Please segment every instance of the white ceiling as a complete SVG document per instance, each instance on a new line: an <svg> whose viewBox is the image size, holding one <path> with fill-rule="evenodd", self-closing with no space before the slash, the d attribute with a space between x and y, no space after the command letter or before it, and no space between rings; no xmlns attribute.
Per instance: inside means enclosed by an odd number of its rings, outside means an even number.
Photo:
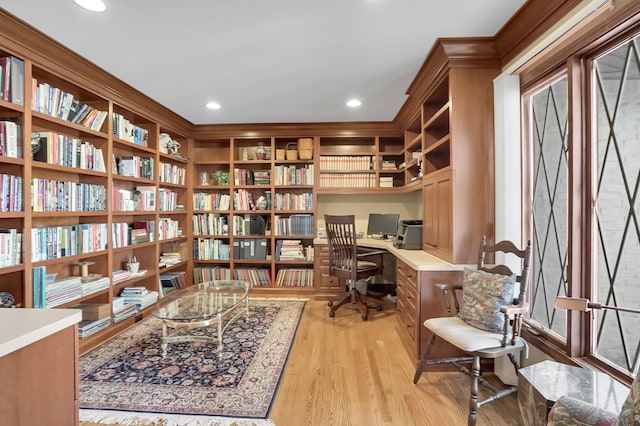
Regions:
<svg viewBox="0 0 640 426"><path fill-rule="evenodd" d="M437 37L493 36L525 1L518 0L107 0L108 12L98 14L82 10L70 0L0 0L0 6L195 124L361 121L391 121L406 99L405 93ZM347 108L344 103L354 96L364 103L359 109ZM218 110L207 110L204 104L214 100L223 106Z"/></svg>

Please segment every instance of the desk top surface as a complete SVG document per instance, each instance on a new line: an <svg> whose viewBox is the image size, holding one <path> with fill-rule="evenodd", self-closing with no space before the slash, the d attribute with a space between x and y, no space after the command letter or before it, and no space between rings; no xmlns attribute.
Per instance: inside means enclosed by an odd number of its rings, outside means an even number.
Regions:
<svg viewBox="0 0 640 426"><path fill-rule="evenodd" d="M427 253L421 250L411 250L396 248L392 241L369 238L363 238L357 240L358 245L362 247L384 249L416 270L423 271L439 271L462 270L465 265L454 265ZM327 244L327 239L316 239L313 244Z"/></svg>

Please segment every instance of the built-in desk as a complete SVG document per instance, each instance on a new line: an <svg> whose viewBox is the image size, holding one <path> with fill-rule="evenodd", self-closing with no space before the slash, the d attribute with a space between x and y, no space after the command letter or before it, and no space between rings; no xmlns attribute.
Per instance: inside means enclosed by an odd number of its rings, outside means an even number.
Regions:
<svg viewBox="0 0 640 426"><path fill-rule="evenodd" d="M397 330L405 346L413 358L417 360L425 349L429 335L422 324L427 318L446 316L447 314L441 292L434 285L438 283L462 283L462 273L465 265L453 265L421 250L409 250L396 248L391 241L364 238L357 241L359 246L371 248L384 249L394 256L396 260L395 281L397 285ZM328 300L344 291L343 285L336 278L329 275L328 254L328 247L326 239L316 239L314 243L315 255L315 272L316 300ZM434 346L432 354L436 356L450 356L458 354L453 347L443 342Z"/></svg>
<svg viewBox="0 0 640 426"><path fill-rule="evenodd" d="M78 424L78 324L82 317L81 311L74 309L7 309L0 309L0 374L2 385L0 389L0 423L8 425L21 426L41 425L64 426Z"/></svg>

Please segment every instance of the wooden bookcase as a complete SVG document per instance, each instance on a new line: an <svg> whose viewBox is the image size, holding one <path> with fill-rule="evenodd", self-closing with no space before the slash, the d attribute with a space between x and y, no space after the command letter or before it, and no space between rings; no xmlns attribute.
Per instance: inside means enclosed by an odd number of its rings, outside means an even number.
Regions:
<svg viewBox="0 0 640 426"><path fill-rule="evenodd" d="M245 278L254 284L254 291L313 293L313 240L316 231L314 209L316 198L314 187L314 159L276 159L277 151L294 147L298 137L240 137L197 139L193 141L192 175L198 179L193 185L193 250L194 278L197 283L208 279ZM281 247L289 243L302 246L305 257L301 259L280 259ZM265 149L266 159L258 158L255 151L259 146ZM297 223L305 223L303 228L298 228Z"/></svg>
<svg viewBox="0 0 640 426"><path fill-rule="evenodd" d="M423 250L452 263L473 264L477 259L475 250L482 235L493 236L494 209L493 80L500 71L499 62L492 39L473 39L440 39L434 46L414 83L423 85L419 89L424 90L418 116L420 120L414 119L405 133L406 144L417 147L421 142L421 160L424 214L423 221Z"/></svg>
<svg viewBox="0 0 640 426"><path fill-rule="evenodd" d="M158 291L160 274L166 271L183 271L192 280L190 264L190 181L188 159L159 151L159 134L166 133L181 144L180 154L189 157L191 124L98 68L5 13L0 13L1 34L0 55L17 57L23 64L17 87L24 93L21 104L0 98L0 122L17 122L16 146L19 155L0 153L4 190L11 198L0 211L0 226L3 243L13 229L22 238L11 247L21 256L3 260L0 270L0 291L11 293L17 307L52 306L63 308L85 303L110 305L123 288L135 285ZM80 275L83 264L87 264L88 272L107 278L105 287L80 292L75 289L72 296L47 301L33 281L43 282L43 269L57 281ZM117 323L112 320L105 329L80 340L79 347L82 353L152 313L152 304ZM153 239L139 244L129 244L120 236L136 223L154 223ZM116 284L111 280L112 272L123 267L126 260L134 257L140 261L140 269L146 273ZM124 203L119 195L143 188L153 195L154 205L147 209ZM119 158L131 158L145 172L137 173L118 173ZM161 268L159 264L162 252L181 252L183 261ZM163 167L176 172L182 169L181 180L174 181L171 173L161 173ZM89 112L81 118L82 107ZM23 206L17 207L16 200L21 200ZM168 198L166 203L156 204Z"/></svg>

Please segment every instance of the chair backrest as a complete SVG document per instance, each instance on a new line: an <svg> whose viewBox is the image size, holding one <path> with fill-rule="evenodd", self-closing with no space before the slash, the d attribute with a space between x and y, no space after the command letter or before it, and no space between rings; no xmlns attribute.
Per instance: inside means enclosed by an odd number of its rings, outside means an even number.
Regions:
<svg viewBox="0 0 640 426"><path fill-rule="evenodd" d="M355 228L355 215L325 215L324 217L329 249L329 267L331 275L356 281L357 267L357 246Z"/></svg>
<svg viewBox="0 0 640 426"><path fill-rule="evenodd" d="M505 264L484 264L488 254L493 256L497 253L510 254L519 259L521 265L520 270L516 272L517 281L519 284L519 295L514 299L513 304L517 305L525 301L529 277L529 271L531 256L531 241L528 242L526 247L523 251L517 247L510 241L504 240L492 245L487 244L486 236L483 236L478 260L477 269L492 273L504 275L511 275L515 272Z"/></svg>

